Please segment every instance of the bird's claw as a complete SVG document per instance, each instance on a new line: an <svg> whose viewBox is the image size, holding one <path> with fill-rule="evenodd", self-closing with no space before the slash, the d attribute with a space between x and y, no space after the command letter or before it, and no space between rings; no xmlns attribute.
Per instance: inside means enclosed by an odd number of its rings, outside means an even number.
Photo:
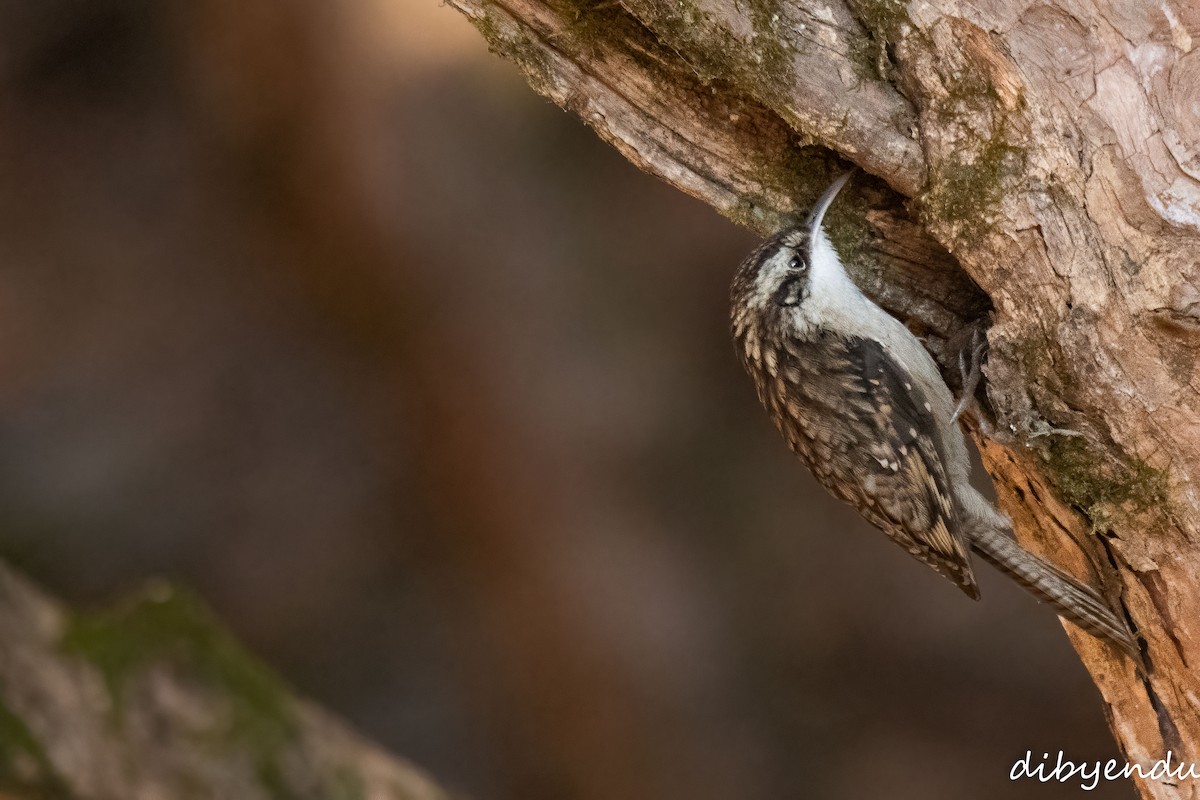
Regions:
<svg viewBox="0 0 1200 800"><path fill-rule="evenodd" d="M980 329L976 328L972 334L972 340L970 348L970 363L966 357L966 350L960 350L958 357L960 372L962 379L962 392L960 400L951 417L951 423L956 422L964 412L973 408L975 404L975 394L982 376L982 364L988 349L988 341Z"/></svg>

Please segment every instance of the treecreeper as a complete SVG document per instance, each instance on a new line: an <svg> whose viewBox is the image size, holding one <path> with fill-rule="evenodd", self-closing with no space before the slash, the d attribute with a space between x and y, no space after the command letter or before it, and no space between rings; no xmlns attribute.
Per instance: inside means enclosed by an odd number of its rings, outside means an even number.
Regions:
<svg viewBox="0 0 1200 800"><path fill-rule="evenodd" d="M1080 628L1115 645L1140 664L1138 644L1124 621L1096 591L1018 545L1009 520L970 484L970 459L953 396L932 356L906 326L867 297L850 278L822 225L824 215L852 173L840 176L819 199L804 223L771 236L742 262L731 283L731 323L737 354L754 383L759 399L789 446L830 493L854 506L864 517L919 560L947 578L973 599L980 597L970 555L974 551ZM970 370L978 376L980 351L976 349Z"/></svg>

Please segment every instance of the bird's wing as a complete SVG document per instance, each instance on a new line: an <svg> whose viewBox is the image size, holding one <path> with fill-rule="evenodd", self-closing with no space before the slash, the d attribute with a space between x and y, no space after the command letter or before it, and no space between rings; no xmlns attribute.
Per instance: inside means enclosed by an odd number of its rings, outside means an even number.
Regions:
<svg viewBox="0 0 1200 800"><path fill-rule="evenodd" d="M779 380L772 381L776 418L790 444L807 462L819 481L832 493L856 506L862 514L910 553L950 579L972 598L979 597L967 546L957 521L949 483L937 444L936 424L924 394L908 378L883 346L875 340L825 333L819 342L787 341L782 347Z"/></svg>

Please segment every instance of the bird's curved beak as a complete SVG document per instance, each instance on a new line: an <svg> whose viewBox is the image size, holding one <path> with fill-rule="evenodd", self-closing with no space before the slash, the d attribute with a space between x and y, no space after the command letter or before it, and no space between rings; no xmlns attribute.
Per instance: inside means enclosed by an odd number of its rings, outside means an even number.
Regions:
<svg viewBox="0 0 1200 800"><path fill-rule="evenodd" d="M825 191L817 201L809 215L807 222L808 230L814 234L819 230L826 212L841 190L853 175L856 170L850 170L837 178Z"/></svg>

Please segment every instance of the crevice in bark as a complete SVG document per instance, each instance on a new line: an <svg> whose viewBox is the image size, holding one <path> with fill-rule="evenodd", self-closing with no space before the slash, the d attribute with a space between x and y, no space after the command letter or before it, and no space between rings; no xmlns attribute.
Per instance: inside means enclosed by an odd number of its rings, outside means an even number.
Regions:
<svg viewBox="0 0 1200 800"><path fill-rule="evenodd" d="M1162 701L1148 678L1143 678L1142 683L1157 719L1159 732L1164 746L1164 751L1168 751L1178 753L1183 751L1183 742L1177 726L1166 706Z"/></svg>
<svg viewBox="0 0 1200 800"><path fill-rule="evenodd" d="M1166 595L1166 588L1162 581L1161 573L1157 570L1141 571L1134 570L1133 573L1145 588L1154 607L1165 624L1164 628L1181 661L1185 666L1189 666L1185 648L1175 632L1176 622L1167 604Z"/></svg>

